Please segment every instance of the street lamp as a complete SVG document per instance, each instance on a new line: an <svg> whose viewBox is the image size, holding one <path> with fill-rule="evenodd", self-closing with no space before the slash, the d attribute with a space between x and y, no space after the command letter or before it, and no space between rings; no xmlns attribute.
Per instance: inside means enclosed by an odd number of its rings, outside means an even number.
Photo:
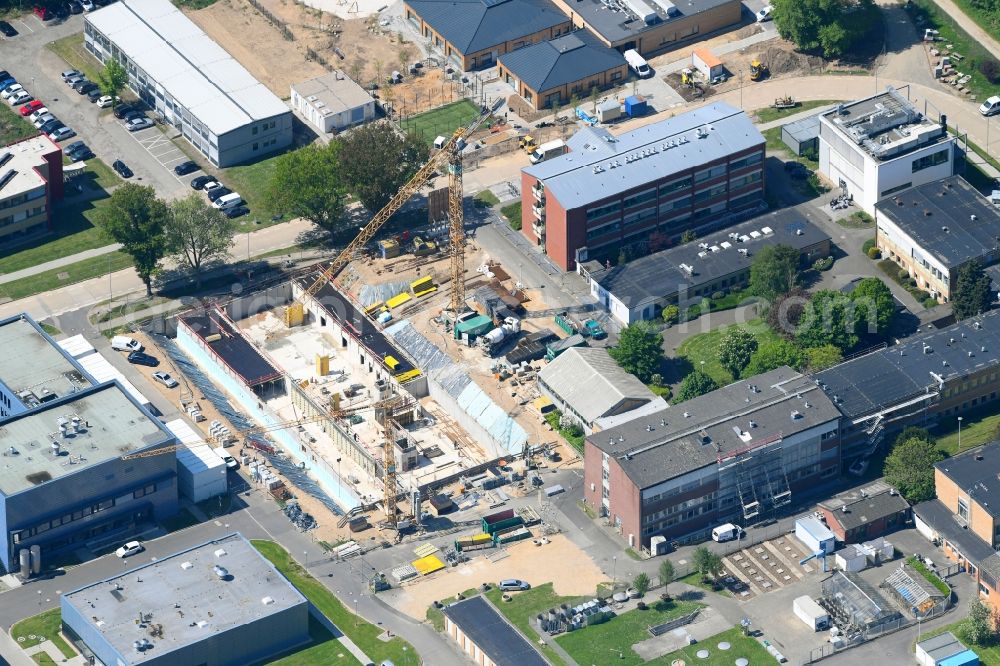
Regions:
<svg viewBox="0 0 1000 666"><path fill-rule="evenodd" d="M957 417L958 425L958 451L960 454L962 448L961 443L961 428L963 416Z"/></svg>
<svg viewBox="0 0 1000 666"><path fill-rule="evenodd" d="M613 556L613 573L612 590L612 594L614 594L615 587L616 581L616 566L617 556Z"/></svg>
<svg viewBox="0 0 1000 666"><path fill-rule="evenodd" d="M341 467L341 463L342 457L337 457L336 461L338 465L338 494L342 494L342 486Z"/></svg>

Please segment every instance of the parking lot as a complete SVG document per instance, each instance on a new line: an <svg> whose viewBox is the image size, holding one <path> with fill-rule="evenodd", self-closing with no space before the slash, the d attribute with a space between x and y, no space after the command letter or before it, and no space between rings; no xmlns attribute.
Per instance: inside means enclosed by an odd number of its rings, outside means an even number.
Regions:
<svg viewBox="0 0 1000 666"><path fill-rule="evenodd" d="M174 174L173 168L190 159L186 153L178 147L177 143L165 134L162 125L130 133L132 137L143 148L182 185L188 186L191 180L206 173L200 169L181 176ZM181 142L184 139L176 139ZM166 128L169 132L171 128Z"/></svg>

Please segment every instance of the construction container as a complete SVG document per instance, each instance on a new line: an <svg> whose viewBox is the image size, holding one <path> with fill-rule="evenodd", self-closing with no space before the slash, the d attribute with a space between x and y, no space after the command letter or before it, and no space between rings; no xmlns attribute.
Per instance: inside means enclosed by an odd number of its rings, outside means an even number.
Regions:
<svg viewBox="0 0 1000 666"><path fill-rule="evenodd" d="M302 324L304 317L304 307L302 303L294 302L285 308L284 319L286 327L294 327Z"/></svg>
<svg viewBox="0 0 1000 666"><path fill-rule="evenodd" d="M835 535L815 517L807 516L796 520L795 536L806 546L810 553L819 553L828 554L834 551L836 542Z"/></svg>
<svg viewBox="0 0 1000 666"><path fill-rule="evenodd" d="M508 365L514 367L526 362L532 362L540 359L544 357L546 353L546 346L540 342L530 342L520 345L506 355L505 359Z"/></svg>
<svg viewBox="0 0 1000 666"><path fill-rule="evenodd" d="M459 552L464 552L492 548L496 545L492 539L492 535L484 533L463 537L454 541L455 550Z"/></svg>
<svg viewBox="0 0 1000 666"><path fill-rule="evenodd" d="M632 118L641 116L646 114L649 110L647 102L642 96L637 95L634 95L626 97L624 105L625 114Z"/></svg>
<svg viewBox="0 0 1000 666"><path fill-rule="evenodd" d="M702 48L693 50L692 57L692 66L701 73L708 81L712 82L725 74L725 69L721 60L707 49Z"/></svg>
<svg viewBox="0 0 1000 666"><path fill-rule="evenodd" d="M384 259L394 258L400 256L400 247L398 242L392 238L378 241L377 246L381 257Z"/></svg>
<svg viewBox="0 0 1000 666"><path fill-rule="evenodd" d="M456 331L459 335L478 336L483 334L490 330L494 327L492 319L484 315L478 315L461 322L456 325Z"/></svg>
<svg viewBox="0 0 1000 666"><path fill-rule="evenodd" d="M557 326L565 332L571 335L577 332L577 325L572 321L567 313L563 312L555 315L554 320Z"/></svg>
<svg viewBox="0 0 1000 666"><path fill-rule="evenodd" d="M329 374L330 370L330 359L329 355L321 354L315 354L315 366L316 376L323 377Z"/></svg>
<svg viewBox="0 0 1000 666"><path fill-rule="evenodd" d="M838 569L849 572L859 572L867 568L868 564L868 559L865 553L859 548L854 545L849 545L835 553L835 564Z"/></svg>
<svg viewBox="0 0 1000 666"><path fill-rule="evenodd" d="M193 502L197 502L228 493L228 488L226 464L211 449L207 444L197 444L181 447L176 454L178 479L178 488L182 496Z"/></svg>
<svg viewBox="0 0 1000 666"><path fill-rule="evenodd" d="M507 509L502 511L482 517L481 522L483 532L491 535L501 530L516 526L522 524L523 519L515 513L514 509Z"/></svg>
<svg viewBox="0 0 1000 666"><path fill-rule="evenodd" d="M596 114L598 121L606 123L617 119L623 116L621 106L616 99L610 99L597 104Z"/></svg>
<svg viewBox="0 0 1000 666"><path fill-rule="evenodd" d="M578 333L567 338L550 343L546 348L546 358L551 361L558 357L562 353L568 349L581 346L586 346L586 341L582 335Z"/></svg>
<svg viewBox="0 0 1000 666"><path fill-rule="evenodd" d="M497 545L510 543L529 538L533 535L530 530L522 525L515 526L500 530L493 534L493 540Z"/></svg>
<svg viewBox="0 0 1000 666"><path fill-rule="evenodd" d="M433 283L433 276L425 276L410 283L410 290L415 297L419 297L437 289Z"/></svg>
<svg viewBox="0 0 1000 666"><path fill-rule="evenodd" d="M793 601L793 610L796 616L814 631L818 631L826 629L830 621L829 614L818 603L808 596L800 596Z"/></svg>

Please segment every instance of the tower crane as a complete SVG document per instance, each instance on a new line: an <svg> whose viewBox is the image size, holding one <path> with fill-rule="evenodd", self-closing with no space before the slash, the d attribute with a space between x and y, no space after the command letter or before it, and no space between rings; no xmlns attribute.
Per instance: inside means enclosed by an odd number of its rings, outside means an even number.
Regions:
<svg viewBox="0 0 1000 666"><path fill-rule="evenodd" d="M410 197L422 188L439 168L446 167L449 175L449 237L451 245L452 309L456 316L463 308L465 300L464 279L464 223L463 202L462 151L466 144L465 140L479 129L504 102L500 97L490 110L485 110L466 127L457 129L449 139L360 231L356 237L325 267L317 278L286 311L285 322L290 327L301 323L304 316L304 303L330 281L349 263L356 253L370 241L390 217L400 209Z"/></svg>

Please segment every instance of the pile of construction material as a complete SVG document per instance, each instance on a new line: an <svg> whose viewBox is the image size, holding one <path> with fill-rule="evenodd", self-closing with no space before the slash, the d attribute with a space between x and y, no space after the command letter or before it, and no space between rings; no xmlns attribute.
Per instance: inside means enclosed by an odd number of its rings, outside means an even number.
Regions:
<svg viewBox="0 0 1000 666"><path fill-rule="evenodd" d="M284 514L288 517L291 522L297 526L300 530L305 531L316 527L317 523L311 514L304 512L299 505L297 500L292 499L287 502L283 509Z"/></svg>

